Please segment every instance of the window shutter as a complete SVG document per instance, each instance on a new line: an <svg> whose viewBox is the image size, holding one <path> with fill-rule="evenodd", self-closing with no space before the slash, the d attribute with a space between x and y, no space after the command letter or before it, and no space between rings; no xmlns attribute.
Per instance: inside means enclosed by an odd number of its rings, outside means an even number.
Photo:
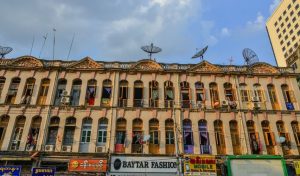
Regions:
<svg viewBox="0 0 300 176"><path fill-rule="evenodd" d="M255 132L255 137L258 142L259 140L259 133L257 132Z"/></svg>
<svg viewBox="0 0 300 176"><path fill-rule="evenodd" d="M289 133L285 133L286 142L290 142L291 141Z"/></svg>
<svg viewBox="0 0 300 176"><path fill-rule="evenodd" d="M269 142L268 137L268 133L266 132L264 132L265 143L267 147L268 146L270 145Z"/></svg>
<svg viewBox="0 0 300 176"><path fill-rule="evenodd" d="M203 102L206 101L206 90L207 89L203 88Z"/></svg>
<svg viewBox="0 0 300 176"><path fill-rule="evenodd" d="M299 135L300 137L300 132L295 132L295 137L297 145L298 146L300 146Z"/></svg>
<svg viewBox="0 0 300 176"><path fill-rule="evenodd" d="M236 101L237 100L236 95L236 89L232 88L232 91L233 101Z"/></svg>
<svg viewBox="0 0 300 176"><path fill-rule="evenodd" d="M220 145L219 142L218 138L219 140L218 132L215 132L215 135L216 145Z"/></svg>
<svg viewBox="0 0 300 176"><path fill-rule="evenodd" d="M293 103L297 102L296 101L295 94L294 96L294 91L290 90L289 93L292 104Z"/></svg>
<svg viewBox="0 0 300 176"><path fill-rule="evenodd" d="M263 102L268 102L267 97L266 91L265 90L261 90L262 94Z"/></svg>
<svg viewBox="0 0 300 176"><path fill-rule="evenodd" d="M272 146L275 146L276 144L274 132L270 132L271 140L272 140L271 143L272 141Z"/></svg>

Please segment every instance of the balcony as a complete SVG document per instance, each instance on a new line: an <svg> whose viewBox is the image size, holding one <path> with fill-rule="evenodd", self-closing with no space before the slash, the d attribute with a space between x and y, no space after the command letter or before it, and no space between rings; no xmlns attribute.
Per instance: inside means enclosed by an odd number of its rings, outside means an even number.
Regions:
<svg viewBox="0 0 300 176"><path fill-rule="evenodd" d="M108 98L102 98L101 101L101 106L105 107L109 107L111 102L112 101Z"/></svg>
<svg viewBox="0 0 300 176"><path fill-rule="evenodd" d="M201 154L211 154L211 145L200 145L200 150Z"/></svg>
<svg viewBox="0 0 300 176"><path fill-rule="evenodd" d="M165 108L173 108L174 100L165 100L164 102Z"/></svg>
<svg viewBox="0 0 300 176"><path fill-rule="evenodd" d="M184 153L187 154L193 154L194 152L194 145L184 145Z"/></svg>
<svg viewBox="0 0 300 176"><path fill-rule="evenodd" d="M118 103L118 107L127 107L127 105L128 99L119 99Z"/></svg>
<svg viewBox="0 0 300 176"><path fill-rule="evenodd" d="M141 144L132 144L132 153L143 153L143 145Z"/></svg>
<svg viewBox="0 0 300 176"><path fill-rule="evenodd" d="M143 99L134 99L134 107L143 107Z"/></svg>
<svg viewBox="0 0 300 176"><path fill-rule="evenodd" d="M157 99L149 99L149 107L155 107L153 108L159 107L159 100Z"/></svg>
<svg viewBox="0 0 300 176"><path fill-rule="evenodd" d="M115 144L115 153L125 153L125 149L124 144Z"/></svg>
<svg viewBox="0 0 300 176"><path fill-rule="evenodd" d="M181 107L184 108L190 108L191 105L190 100L182 100Z"/></svg>

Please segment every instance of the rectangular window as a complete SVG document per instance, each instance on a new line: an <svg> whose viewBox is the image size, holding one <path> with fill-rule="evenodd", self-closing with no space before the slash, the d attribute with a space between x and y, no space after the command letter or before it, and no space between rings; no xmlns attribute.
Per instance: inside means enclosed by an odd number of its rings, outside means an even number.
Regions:
<svg viewBox="0 0 300 176"><path fill-rule="evenodd" d="M244 102L249 102L250 101L249 94L250 96L249 91L250 90L240 90L241 96L241 100Z"/></svg>
<svg viewBox="0 0 300 176"><path fill-rule="evenodd" d="M85 128L82 132L81 141L82 143L86 143L90 142L91 132L90 130L86 129Z"/></svg>
<svg viewBox="0 0 300 176"><path fill-rule="evenodd" d="M98 133L98 141L96 142L101 143L106 143L107 137L107 131L103 130L99 130Z"/></svg>
<svg viewBox="0 0 300 176"><path fill-rule="evenodd" d="M174 144L174 132L172 131L166 131L166 144Z"/></svg>
<svg viewBox="0 0 300 176"><path fill-rule="evenodd" d="M150 144L159 144L159 132L157 131L154 131L150 132Z"/></svg>
<svg viewBox="0 0 300 176"><path fill-rule="evenodd" d="M192 132L184 132L184 145L193 145L193 136Z"/></svg>
<svg viewBox="0 0 300 176"><path fill-rule="evenodd" d="M274 133L272 132L264 132L264 135L266 146L275 146L276 145Z"/></svg>

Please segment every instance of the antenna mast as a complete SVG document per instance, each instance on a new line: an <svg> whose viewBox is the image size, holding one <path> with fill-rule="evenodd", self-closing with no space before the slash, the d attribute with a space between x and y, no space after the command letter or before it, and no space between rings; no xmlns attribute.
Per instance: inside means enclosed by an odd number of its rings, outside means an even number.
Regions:
<svg viewBox="0 0 300 176"><path fill-rule="evenodd" d="M69 58L73 44L75 36L75 32L73 35L73 36L69 50L67 58L67 62L69 59Z"/></svg>
<svg viewBox="0 0 300 176"><path fill-rule="evenodd" d="M39 54L39 58L40 58L45 45L47 38L48 34L47 32L45 36L43 36L44 39L42 47Z"/></svg>

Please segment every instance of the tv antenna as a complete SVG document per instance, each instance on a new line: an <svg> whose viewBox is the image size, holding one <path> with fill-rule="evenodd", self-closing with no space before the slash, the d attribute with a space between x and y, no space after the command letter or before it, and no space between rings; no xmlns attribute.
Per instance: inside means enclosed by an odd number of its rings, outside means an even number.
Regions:
<svg viewBox="0 0 300 176"><path fill-rule="evenodd" d="M199 58L201 59L199 60L203 60L204 55L208 48L208 46L205 47L195 54L192 58L192 59Z"/></svg>
<svg viewBox="0 0 300 176"><path fill-rule="evenodd" d="M0 46L0 53L1 59L5 58L5 55L9 53L13 50L11 47L4 47Z"/></svg>
<svg viewBox="0 0 300 176"><path fill-rule="evenodd" d="M149 53L150 61L151 59L152 54L158 53L162 51L162 49L153 45L153 43L149 44L151 45L146 46L142 46L141 49L146 52Z"/></svg>
<svg viewBox="0 0 300 176"><path fill-rule="evenodd" d="M259 60L259 59L256 53L252 50L248 48L245 48L242 53L245 61L248 66L253 64L260 61Z"/></svg>

